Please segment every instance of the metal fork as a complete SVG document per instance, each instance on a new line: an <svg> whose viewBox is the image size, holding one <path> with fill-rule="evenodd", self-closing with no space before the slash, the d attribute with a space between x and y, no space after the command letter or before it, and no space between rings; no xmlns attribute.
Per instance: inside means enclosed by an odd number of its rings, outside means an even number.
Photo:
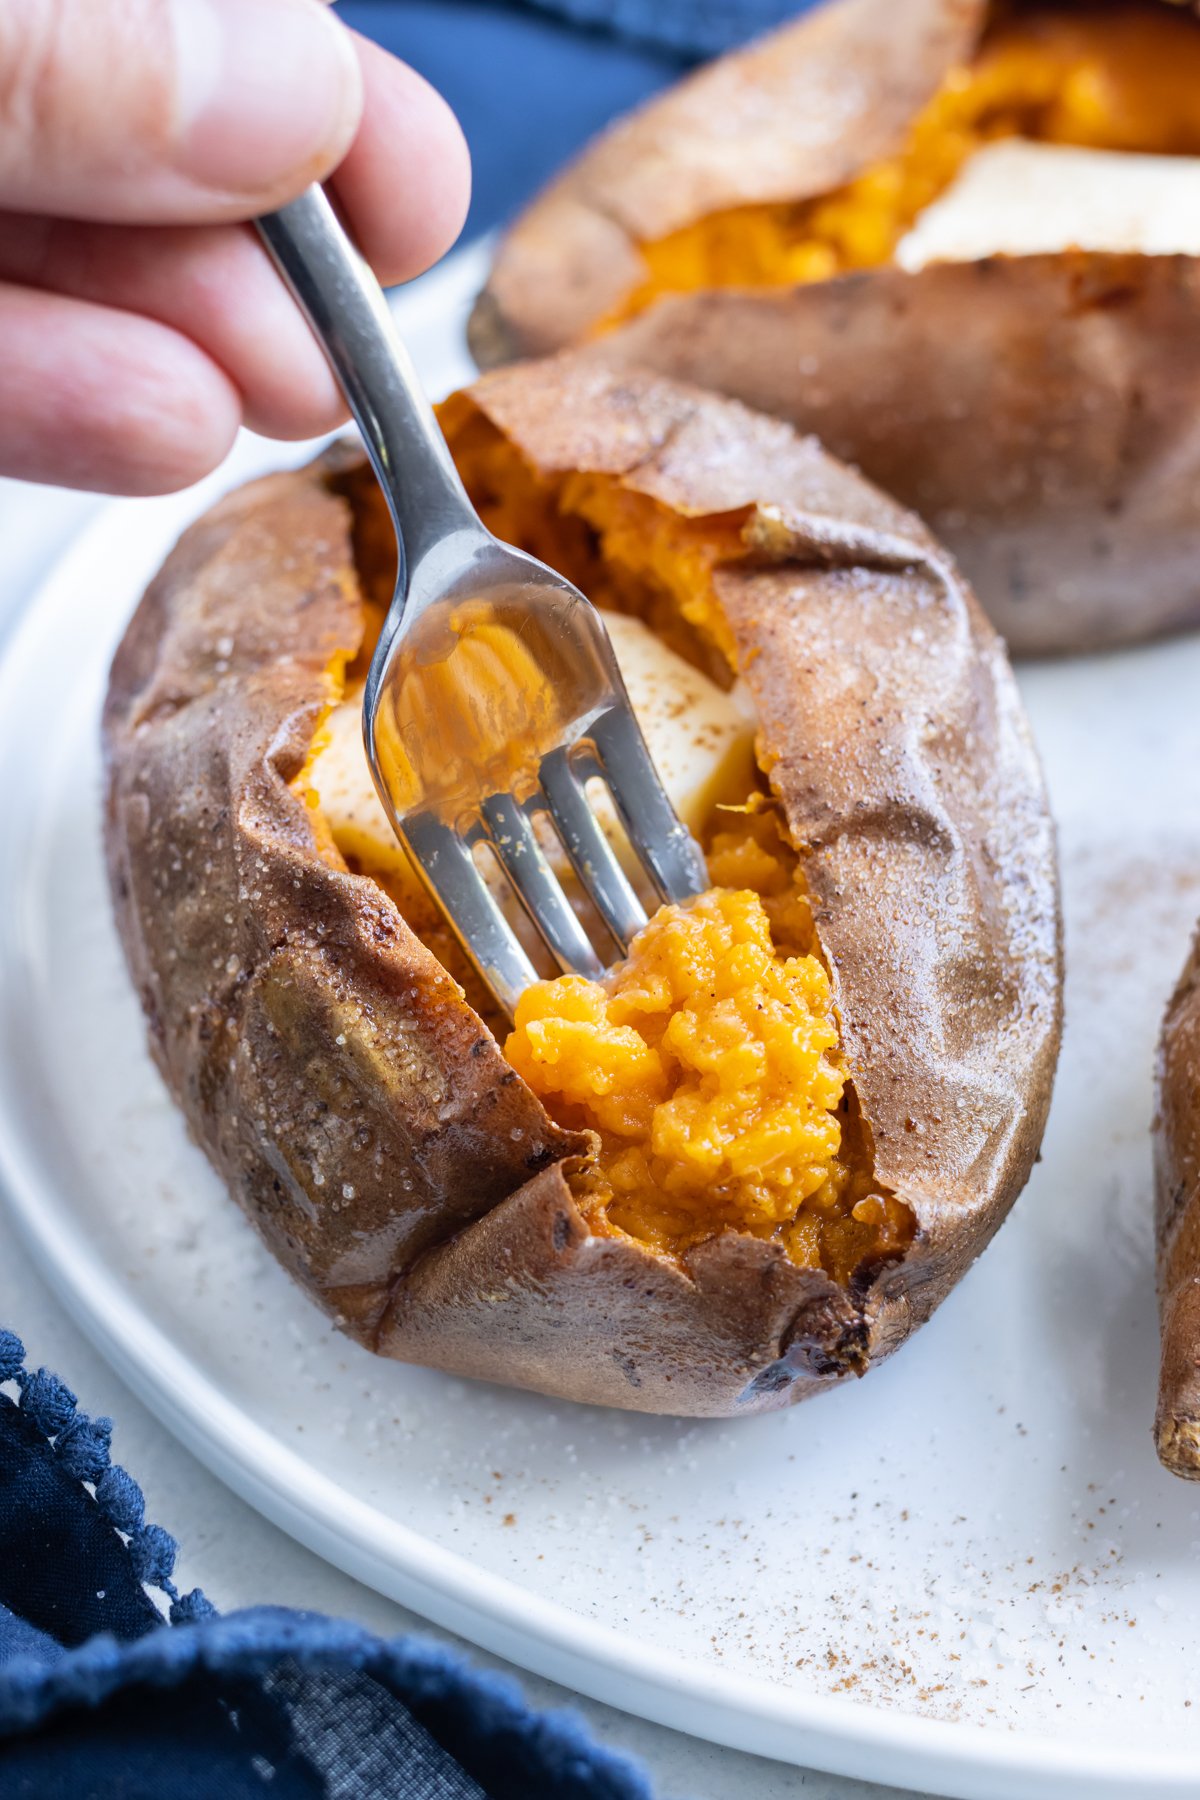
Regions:
<svg viewBox="0 0 1200 1800"><path fill-rule="evenodd" d="M703 855L670 804L636 721L601 616L580 591L537 559L498 540L483 524L463 488L440 430L393 324L382 291L320 188L258 221L260 233L324 349L362 434L396 529L399 547L397 582L364 688L364 741L375 784L393 827L481 975L508 1012L538 974L472 854L486 843L560 969L597 977L605 966L539 843L532 821L540 813L549 816L581 885L622 953L647 915L586 795L585 784L596 776L607 785L628 838L662 900L683 900L708 886Z"/></svg>

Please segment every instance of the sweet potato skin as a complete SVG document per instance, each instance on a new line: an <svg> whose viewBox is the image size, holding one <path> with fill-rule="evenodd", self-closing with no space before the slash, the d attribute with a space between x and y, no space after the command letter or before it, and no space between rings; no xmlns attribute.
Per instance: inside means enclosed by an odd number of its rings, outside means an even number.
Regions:
<svg viewBox="0 0 1200 1800"><path fill-rule="evenodd" d="M873 1134L877 1179L913 1209L918 1236L902 1263L866 1272L850 1291L790 1263L779 1245L726 1232L673 1264L629 1239L591 1236L568 1184L586 1142L558 1129L504 1061L493 1038L379 889L322 858L307 810L289 789L319 715L327 661L361 631L343 489L363 476L327 461L236 494L187 536L143 601L116 662L105 724L109 787L106 833L119 923L161 1066L200 1141L277 1254L361 1341L387 1355L591 1402L694 1415L727 1415L785 1405L879 1361L928 1315L991 1236L1029 1174L1045 1123L1060 1028L1059 929L1053 839L1036 762L1003 650L945 555L915 519L783 425L696 390L570 357L485 378L459 406L488 418L536 469L604 472L684 516L740 517L746 554L717 575L776 788L800 844L855 1089ZM229 667L216 670L212 646L233 636Z"/></svg>
<svg viewBox="0 0 1200 1800"><path fill-rule="evenodd" d="M1155 1437L1159 1458L1170 1471L1187 1479L1200 1479L1200 929L1165 1016L1159 1050L1155 1131L1156 1241L1161 1334L1161 1362Z"/></svg>
<svg viewBox="0 0 1200 1800"><path fill-rule="evenodd" d="M617 366L642 366L676 379L700 382L815 433L829 449L919 513L955 556L1014 654L1026 656L1110 648L1194 624L1200 619L1200 268L1194 258L1075 253L935 265L913 273L889 266L785 291L722 290L669 297L598 344L596 353Z"/></svg>
<svg viewBox="0 0 1200 1800"><path fill-rule="evenodd" d="M904 270L888 266L788 289L718 289L667 296L601 340L603 355L736 397L818 435L827 447L920 514L955 557L1015 656L1076 653L1128 644L1200 624L1200 350L1200 265L1190 257L1062 253ZM823 195L894 149L950 64L973 54L990 8L947 0L882 0L836 0L746 51L729 57L613 129L532 205L502 241L472 327L472 345L482 366L590 336L641 282L645 269L636 245L726 206ZM790 84L819 76L822 89L799 132L786 98ZM727 113L699 108L706 82L715 94L758 95L752 129L733 100ZM662 159L670 155L685 174L670 201L663 197ZM773 136L780 154L773 167L761 148ZM654 175L642 195L641 163Z"/></svg>
<svg viewBox="0 0 1200 1800"><path fill-rule="evenodd" d="M349 506L328 487L322 465L252 484L224 501L185 535L139 606L114 662L103 725L108 775L106 845L118 927L148 1021L151 1049L195 1136L284 1265L357 1334L370 1338L385 1307L393 1274L438 1238L491 1205L580 1141L554 1127L445 974L373 882L333 867L319 855L306 806L287 785L302 766L326 700L325 670L338 650L355 650L363 626L351 555Z"/></svg>

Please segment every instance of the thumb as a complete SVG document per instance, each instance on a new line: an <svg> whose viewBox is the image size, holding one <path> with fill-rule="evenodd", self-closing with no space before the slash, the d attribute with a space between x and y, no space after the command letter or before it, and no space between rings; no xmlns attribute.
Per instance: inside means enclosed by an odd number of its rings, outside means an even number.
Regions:
<svg viewBox="0 0 1200 1800"><path fill-rule="evenodd" d="M246 217L274 207L335 168L353 141L363 104L359 64L348 33L317 0L21 0L15 5L0 3L0 207L102 221L164 224Z"/></svg>

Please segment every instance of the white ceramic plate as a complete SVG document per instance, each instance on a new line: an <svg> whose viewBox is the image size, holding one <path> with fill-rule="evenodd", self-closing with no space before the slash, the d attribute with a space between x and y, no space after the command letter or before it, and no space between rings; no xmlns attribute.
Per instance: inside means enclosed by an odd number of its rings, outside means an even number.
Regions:
<svg viewBox="0 0 1200 1800"><path fill-rule="evenodd" d="M790 1413L732 1424L658 1420L576 1407L377 1361L337 1336L268 1257L188 1137L151 1066L110 919L99 846L97 719L110 653L141 588L183 525L222 488L281 455L248 442L219 478L181 499L113 504L68 552L33 604L0 672L0 1163L14 1217L59 1294L130 1383L198 1455L275 1522L359 1578L508 1658L629 1711L756 1753L956 1796L1195 1794L1200 1787L1200 1494L1160 1471L1150 1444L1156 1353L1150 1236L1151 1063L1158 1020L1200 901L1200 639L1030 671L1023 678L1060 822L1068 925L1068 1033L1044 1159L1001 1237L916 1341L865 1382ZM475 273L468 260L406 299L407 323L434 386L458 374L457 327Z"/></svg>

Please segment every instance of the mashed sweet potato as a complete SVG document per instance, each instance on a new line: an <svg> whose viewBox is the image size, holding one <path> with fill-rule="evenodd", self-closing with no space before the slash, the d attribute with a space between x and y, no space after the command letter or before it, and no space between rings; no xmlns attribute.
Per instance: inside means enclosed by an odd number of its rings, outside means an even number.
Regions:
<svg viewBox="0 0 1200 1800"><path fill-rule="evenodd" d="M523 995L504 1054L562 1124L599 1132L600 1155L578 1185L592 1228L624 1231L658 1250L678 1254L724 1227L782 1239L794 1261L849 1280L860 1261L904 1247L907 1212L872 1194L849 1204L840 1115L846 1082L828 977L817 956L781 957L760 898L751 891L717 888L686 905L662 907L602 984L571 976L539 984Z"/></svg>
<svg viewBox="0 0 1200 1800"><path fill-rule="evenodd" d="M607 1208L618 1226L626 1217L634 1233L666 1244L711 1231L713 1219L750 1228L789 1223L800 1203L829 1177L840 1145L837 1113L845 1078L831 1057L839 1038L826 974L816 957L779 958L760 899L747 890L716 889L687 904L662 907L638 937L630 953L601 983L570 976L538 984L522 996L505 1050L510 1062L566 1123L597 1128L602 1136L601 1170L612 1196Z"/></svg>

